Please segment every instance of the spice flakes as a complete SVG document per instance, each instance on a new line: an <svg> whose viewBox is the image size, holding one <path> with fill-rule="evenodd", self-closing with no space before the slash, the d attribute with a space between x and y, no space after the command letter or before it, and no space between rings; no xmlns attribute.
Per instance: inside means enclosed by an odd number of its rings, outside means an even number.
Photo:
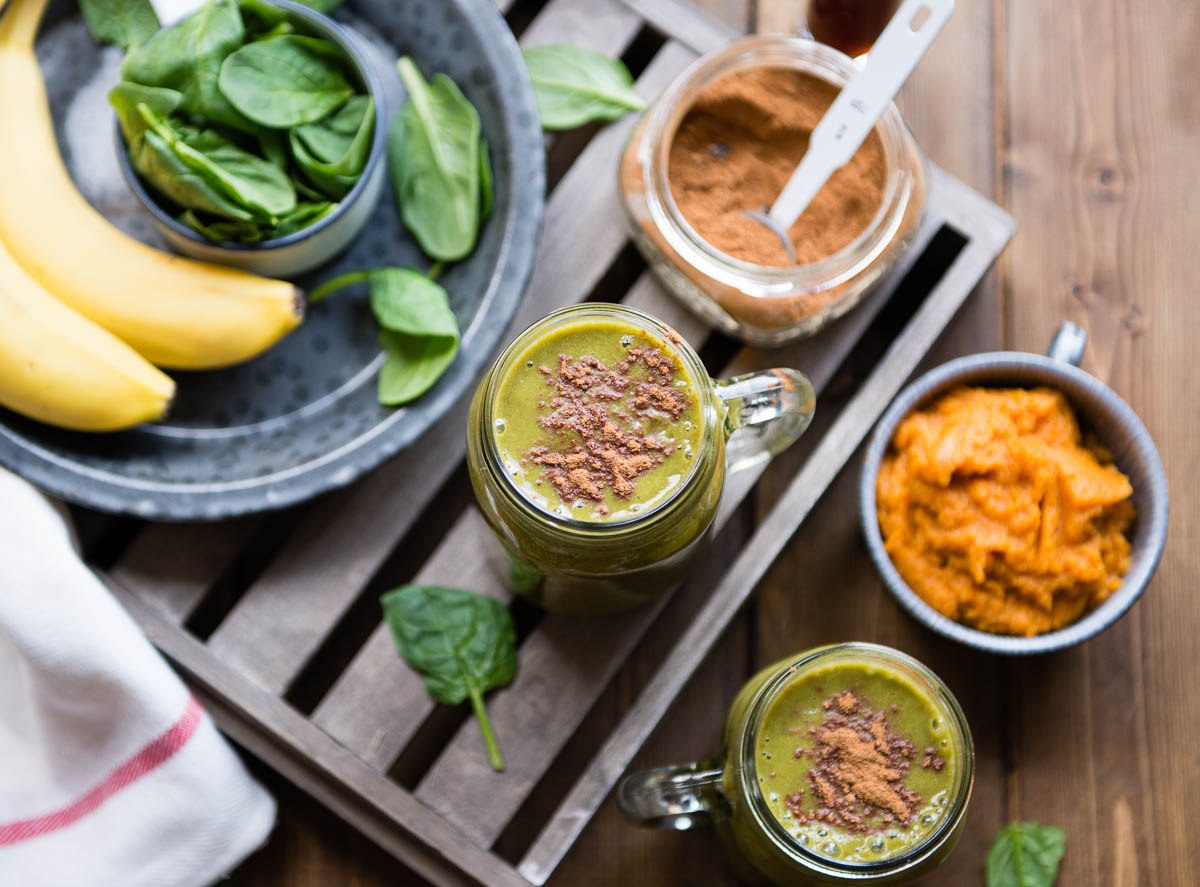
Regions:
<svg viewBox="0 0 1200 887"><path fill-rule="evenodd" d="M598 504L600 514L609 513L604 503L606 490L627 501L634 494L638 480L675 451L669 426L680 418L691 402L686 392L676 385L678 366L672 357L656 348L629 347L625 358L611 369L590 355L573 359L560 353L557 368L539 367L554 395L538 402L539 409L549 411L536 420L547 433L547 444L532 447L524 457L543 468L542 478L552 483L563 501L588 500Z"/></svg>
<svg viewBox="0 0 1200 887"><path fill-rule="evenodd" d="M916 756L915 744L901 735L891 732L886 713L872 710L852 691L848 690L822 703L826 714L821 725L807 730L813 740L812 749L796 748L795 757L811 756L816 763L808 772L809 787L819 806L806 811L802 805L803 789L787 798L787 807L799 822L821 821L852 832L866 832L878 827L878 823L908 825L921 805L920 795L904 787L905 778ZM926 748L920 766L941 771L945 764L933 748Z"/></svg>

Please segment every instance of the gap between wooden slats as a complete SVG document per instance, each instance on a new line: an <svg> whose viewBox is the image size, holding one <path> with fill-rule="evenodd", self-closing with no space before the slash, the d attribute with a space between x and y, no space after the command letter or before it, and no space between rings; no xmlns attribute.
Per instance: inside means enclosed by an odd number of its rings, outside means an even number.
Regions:
<svg viewBox="0 0 1200 887"><path fill-rule="evenodd" d="M725 45L742 34L704 12L686 0L622 0L649 23L665 34L686 45L699 55Z"/></svg>
<svg viewBox="0 0 1200 887"><path fill-rule="evenodd" d="M313 722L378 769L386 771L434 708L421 679L398 656L387 624L381 622L313 714ZM478 555L490 531L474 506L468 508L412 582L420 584L445 584L467 588L506 601L511 596ZM649 312L676 329L686 339L699 344L708 333L706 326L662 292L652 275L645 271L622 302ZM462 552L472 552L471 558L464 558Z"/></svg>
<svg viewBox="0 0 1200 887"><path fill-rule="evenodd" d="M215 655L221 656L271 692L282 693L345 610L350 605L463 455L468 392L444 419L411 448L349 490L338 493L312 510L284 550L215 631L208 642ZM615 187L598 187L597 170L609 170L614 180L617 156L634 122L633 116L600 132L555 190L547 207L541 246L525 299L510 330L519 330L552 309L583 298L623 245L625 236ZM638 82L643 96L655 96L692 56L679 45L664 47ZM540 15L553 15L559 4L570 4L576 0L555 0ZM619 54L619 45L608 49Z"/></svg>
<svg viewBox="0 0 1200 887"><path fill-rule="evenodd" d="M520 669L512 687L494 694L488 708L500 742L507 742L504 773L494 773L485 757L476 724L466 721L419 785L415 795L443 815L484 848L494 842L666 603L662 602L602 621L548 615L520 651ZM733 375L767 363L802 368L820 391L861 336L938 226L932 223L922 228L921 239L864 304L826 329L821 336L766 354L747 349L741 352L728 371ZM762 473L763 466L729 476L714 531L719 531Z"/></svg>

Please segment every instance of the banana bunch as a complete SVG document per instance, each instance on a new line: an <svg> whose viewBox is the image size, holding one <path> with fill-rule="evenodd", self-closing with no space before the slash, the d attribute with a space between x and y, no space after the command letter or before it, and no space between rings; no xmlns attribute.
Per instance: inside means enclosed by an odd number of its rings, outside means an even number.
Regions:
<svg viewBox="0 0 1200 887"><path fill-rule="evenodd" d="M48 423L81 430L114 430L161 417L173 393L173 383L150 364L177 369L207 369L243 362L267 349L303 321L303 295L291 284L160 252L125 235L97 213L75 188L58 151L42 76L33 51L34 39L48 0L10 0L0 16L0 188L0 404Z"/></svg>

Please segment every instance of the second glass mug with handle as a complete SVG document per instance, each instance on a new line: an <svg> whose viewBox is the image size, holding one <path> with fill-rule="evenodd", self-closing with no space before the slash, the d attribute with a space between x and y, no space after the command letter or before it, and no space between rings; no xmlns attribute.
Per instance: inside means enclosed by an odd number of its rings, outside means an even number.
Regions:
<svg viewBox="0 0 1200 887"><path fill-rule="evenodd" d="M727 475L766 461L798 439L812 418L816 398L807 377L792 369L775 369L721 381L712 381L695 351L665 324L642 311L616 304L586 303L557 310L522 332L499 357L476 391L469 413L466 457L479 508L500 543L496 559L512 589L547 609L560 612L601 612L629 608L658 597L677 587L710 532ZM530 451L547 463L544 445L549 421L564 403L561 372L576 372L575 362L597 360L596 367L628 366L630 353L653 362L656 371L669 366L667 388L681 391L687 408L671 419L658 413L655 435L632 443L657 449L658 466L637 495L593 501L558 497L559 488L530 468ZM640 415L631 416L629 399L612 401L612 413L642 431ZM566 453L579 462L585 457L578 436L555 439L576 451ZM616 388L634 393L644 378L615 379ZM556 481L568 486L560 471Z"/></svg>
<svg viewBox="0 0 1200 887"><path fill-rule="evenodd" d="M974 751L967 721L949 688L925 666L895 649L867 643L844 643L810 650L764 668L743 686L729 710L723 731L724 752L714 761L661 768L625 777L616 793L623 814L643 824L677 830L714 825L741 883L796 887L823 885L907 885L927 875L950 855L961 832L973 784Z"/></svg>

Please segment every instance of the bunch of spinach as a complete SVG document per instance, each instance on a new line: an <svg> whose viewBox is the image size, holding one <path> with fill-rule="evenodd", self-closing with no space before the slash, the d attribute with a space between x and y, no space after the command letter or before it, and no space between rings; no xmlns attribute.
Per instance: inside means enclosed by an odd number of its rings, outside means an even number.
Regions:
<svg viewBox="0 0 1200 887"><path fill-rule="evenodd" d="M407 585L388 592L380 598L384 613L400 653L409 665L424 675L428 692L438 702L454 705L469 699L480 726L489 759L495 771L503 770L504 764L483 700L483 694L491 689L507 685L514 677L517 663L516 636L510 613L500 602L476 593L458 589Z"/></svg>
<svg viewBox="0 0 1200 887"><path fill-rule="evenodd" d="M562 130L574 128L593 121L615 120L632 110L641 110L645 104L635 91L633 78L624 63L601 53L576 46L558 44L533 47L522 52L533 86L541 124L544 130Z"/></svg>
<svg viewBox="0 0 1200 887"><path fill-rule="evenodd" d="M212 240L254 243L297 232L327 216L355 185L365 168L376 121L373 99L357 92L349 76L349 61L333 42L297 34L283 11L260 0L210 0L202 8L129 51L121 69L122 80L109 95L117 111L132 164L138 175L175 207L177 219Z"/></svg>
<svg viewBox="0 0 1200 887"><path fill-rule="evenodd" d="M427 274L404 268L380 268L348 272L317 286L309 295L309 303L319 301L336 290L366 282L369 288L371 309L380 327L380 342L386 358L378 379L378 401L385 406L400 406L421 396L439 379L457 355L460 339L459 329L446 292L435 280L442 268L439 263Z"/></svg>
<svg viewBox="0 0 1200 887"><path fill-rule="evenodd" d="M1065 850L1065 834L1061 829L1032 822L1010 824L999 832L988 855L986 865L986 887L1053 887L1057 877L1059 864Z"/></svg>

